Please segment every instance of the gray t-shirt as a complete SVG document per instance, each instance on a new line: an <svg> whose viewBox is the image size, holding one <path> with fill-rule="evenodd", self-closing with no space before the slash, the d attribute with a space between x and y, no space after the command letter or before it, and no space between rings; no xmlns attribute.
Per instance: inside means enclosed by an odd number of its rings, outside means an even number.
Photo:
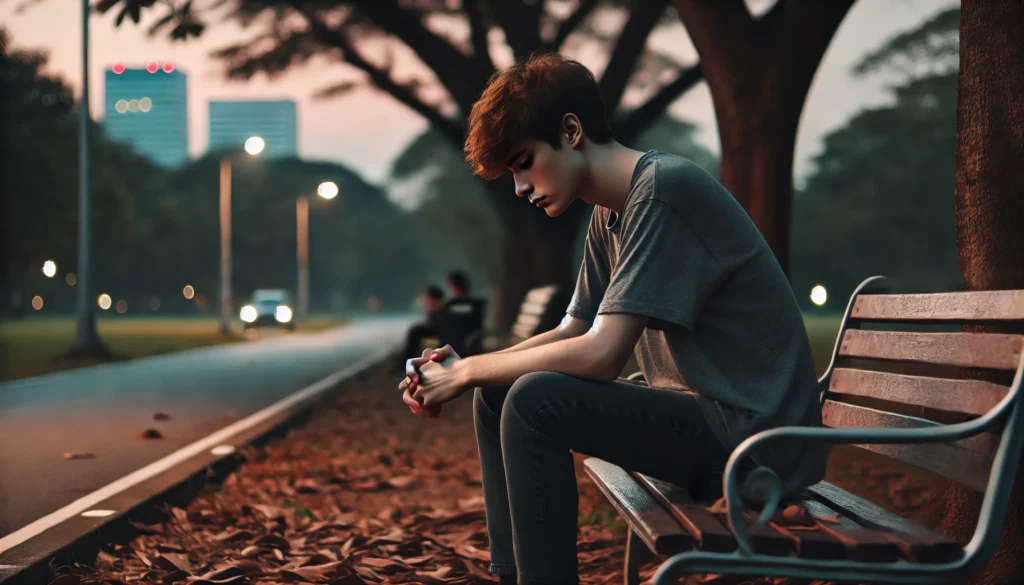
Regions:
<svg viewBox="0 0 1024 585"><path fill-rule="evenodd" d="M751 435L768 428L792 425L821 426L820 395L806 330L793 291L770 248L743 208L721 184L693 162L678 156L649 150L636 165L621 216L608 208L595 207L587 236L585 257L567 314L592 323L597 314L628 313L650 317L634 353L649 386L694 392L712 431L729 450ZM753 460L778 472L788 494L822 479L826 454L822 447L775 442L756 452Z"/></svg>

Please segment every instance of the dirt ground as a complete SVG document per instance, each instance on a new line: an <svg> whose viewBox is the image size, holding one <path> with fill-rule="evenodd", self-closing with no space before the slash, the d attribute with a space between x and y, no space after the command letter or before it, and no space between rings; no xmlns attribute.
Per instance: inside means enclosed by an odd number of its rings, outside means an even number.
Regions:
<svg viewBox="0 0 1024 585"><path fill-rule="evenodd" d="M246 462L220 486L212 486L186 509L170 509L167 523L138 527L141 535L125 546L112 546L99 554L93 566L61 567L52 585L153 583L184 583L188 585L268 585L277 583L475 585L493 581L486 571L489 559L481 486L469 395L447 406L441 419L425 420L410 413L395 390L399 378L380 367L363 380L350 382L343 393L326 401L309 423L261 449L249 449ZM583 585L622 584L626 526L581 469L582 456L576 456L580 495L579 570ZM856 449L834 450L827 479L889 508L911 513L930 499L934 484L931 478L886 465ZM682 583L728 583L790 585L807 581L693 576ZM657 566L651 563L642 574L648 580Z"/></svg>

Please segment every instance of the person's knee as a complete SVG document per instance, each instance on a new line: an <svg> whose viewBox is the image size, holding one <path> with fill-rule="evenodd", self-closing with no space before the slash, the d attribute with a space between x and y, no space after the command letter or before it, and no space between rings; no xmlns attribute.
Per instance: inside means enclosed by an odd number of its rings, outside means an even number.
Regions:
<svg viewBox="0 0 1024 585"><path fill-rule="evenodd" d="M508 419L514 417L517 423L524 424L536 430L540 425L540 416L552 408L554 391L558 386L563 384L568 377L563 374L551 372L533 372L520 377L512 386L504 400L502 416L503 426Z"/></svg>

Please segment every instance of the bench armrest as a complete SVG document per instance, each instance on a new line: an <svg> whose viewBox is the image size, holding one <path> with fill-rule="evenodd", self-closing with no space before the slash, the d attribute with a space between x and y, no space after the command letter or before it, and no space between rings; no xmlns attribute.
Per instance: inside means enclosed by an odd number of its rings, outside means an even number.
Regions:
<svg viewBox="0 0 1024 585"><path fill-rule="evenodd" d="M737 446L727 462L723 479L723 489L728 505L728 520L741 552L748 555L753 554L746 525L740 520L743 507L742 494L737 478L741 460L749 456L753 449L768 441L775 439L801 439L815 442L836 443L865 443L888 444L943 442L959 440L987 430L995 426L1008 414L1016 399L1016 388L1013 388L999 404L985 415L971 421L932 427L909 429L877 428L840 428L789 426L765 430L749 437ZM776 513L782 497L782 482L773 471L765 467L759 467L748 475L745 488L747 493L760 492L765 505L755 524L764 524Z"/></svg>

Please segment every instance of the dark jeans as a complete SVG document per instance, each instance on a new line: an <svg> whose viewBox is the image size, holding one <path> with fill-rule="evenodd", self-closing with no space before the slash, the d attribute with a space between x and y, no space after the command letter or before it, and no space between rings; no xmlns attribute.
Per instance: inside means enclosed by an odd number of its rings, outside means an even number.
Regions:
<svg viewBox="0 0 1024 585"><path fill-rule="evenodd" d="M490 572L500 575L517 575L520 585L578 584L577 561L578 495L571 449L696 491L719 490L728 453L708 428L694 394L656 389L622 380L602 384L548 371L521 376L511 388L477 388L474 397L476 437L479 447L492 563Z"/></svg>

